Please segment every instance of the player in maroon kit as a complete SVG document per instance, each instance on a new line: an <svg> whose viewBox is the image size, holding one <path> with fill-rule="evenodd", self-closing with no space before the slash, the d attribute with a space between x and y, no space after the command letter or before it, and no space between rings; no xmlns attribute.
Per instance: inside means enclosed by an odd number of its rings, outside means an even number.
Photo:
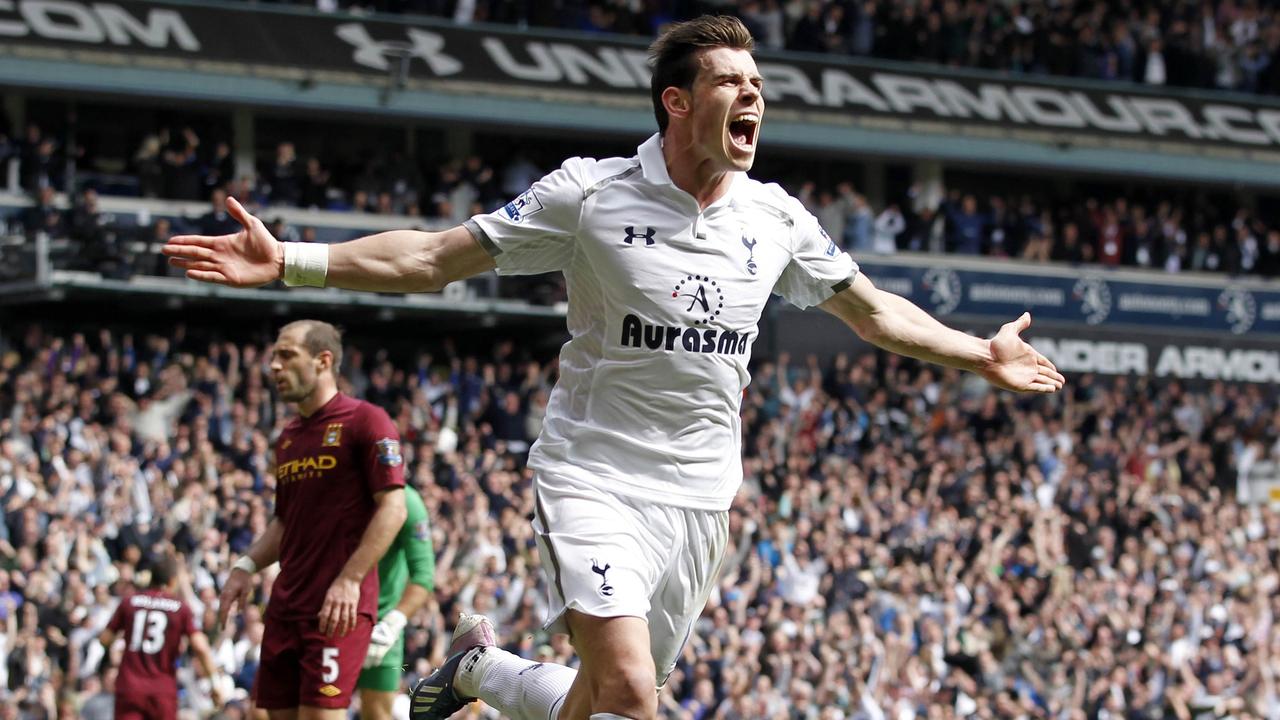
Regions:
<svg viewBox="0 0 1280 720"><path fill-rule="evenodd" d="M116 680L115 720L173 720L177 714L177 699L176 661L181 653L183 640L187 638L205 677L215 680L215 665L207 638L196 625L193 614L187 605L177 597L177 560L165 556L151 570L149 588L123 599L99 639L108 650L118 636L126 641ZM216 682L212 682L214 705L221 704Z"/></svg>
<svg viewBox="0 0 1280 720"><path fill-rule="evenodd" d="M406 515L403 472L398 433L387 414L376 406L338 393L335 374L341 360L341 334L331 324L304 319L282 327L272 354L271 370L281 398L297 404L299 415L285 427L275 444L276 476L275 517L230 573L220 597L219 626L223 625L232 605L245 606L254 572L278 560L282 566L267 605L260 663L254 691L255 703L275 720L344 718L364 661L376 615L379 585L375 566L401 528Z"/></svg>

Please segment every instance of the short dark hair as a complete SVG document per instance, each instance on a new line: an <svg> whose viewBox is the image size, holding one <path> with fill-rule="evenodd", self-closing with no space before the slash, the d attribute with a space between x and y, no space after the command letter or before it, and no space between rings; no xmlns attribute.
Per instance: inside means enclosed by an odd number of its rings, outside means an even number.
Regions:
<svg viewBox="0 0 1280 720"><path fill-rule="evenodd" d="M700 50L721 47L753 51L755 42L746 26L736 17L721 15L706 15L687 21L673 24L649 46L649 60L652 68L651 89L654 111L660 134L665 134L670 119L660 97L667 87L691 88L698 71L696 56Z"/></svg>
<svg viewBox="0 0 1280 720"><path fill-rule="evenodd" d="M342 333L335 325L319 320L305 319L289 323L280 329L281 334L289 330L300 329L302 333L302 345L308 353L314 356L326 351L331 352L333 359L333 369L335 373L341 365L342 357Z"/></svg>
<svg viewBox="0 0 1280 720"><path fill-rule="evenodd" d="M158 589L167 587L170 582L177 574L177 561L173 556L166 554L157 558L151 563L150 570L149 587L153 589Z"/></svg>

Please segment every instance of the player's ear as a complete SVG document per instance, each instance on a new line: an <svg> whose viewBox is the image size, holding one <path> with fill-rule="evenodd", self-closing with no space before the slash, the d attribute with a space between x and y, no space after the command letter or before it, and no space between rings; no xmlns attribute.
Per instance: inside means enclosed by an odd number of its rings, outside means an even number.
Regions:
<svg viewBox="0 0 1280 720"><path fill-rule="evenodd" d="M317 369L322 371L325 370L331 370L333 366L333 354L328 351L322 351L315 356L318 363Z"/></svg>
<svg viewBox="0 0 1280 720"><path fill-rule="evenodd" d="M670 117L687 117L691 107L691 93L687 90L673 86L669 86L661 93L661 100L665 109Z"/></svg>

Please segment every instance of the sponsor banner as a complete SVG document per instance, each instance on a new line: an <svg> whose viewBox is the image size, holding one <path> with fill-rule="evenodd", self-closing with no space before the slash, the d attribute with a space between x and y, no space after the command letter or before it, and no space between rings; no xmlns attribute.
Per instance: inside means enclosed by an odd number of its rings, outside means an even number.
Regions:
<svg viewBox="0 0 1280 720"><path fill-rule="evenodd" d="M1157 330L1152 332L1121 331L1082 324L1051 326L1035 325L1023 335L1025 339L1048 357L1066 374L1085 373L1170 378L1192 381L1223 381L1268 384L1280 383L1280 342L1267 338L1226 334L1173 338ZM814 354L826 362L838 353L870 351L871 346L860 342L843 324L826 314L779 306L778 313L761 326L761 333L753 348L760 357L775 357L784 350L796 358ZM986 321L949 319L949 325L979 336L990 337L1002 323L1013 318L1006 315Z"/></svg>
<svg viewBox="0 0 1280 720"><path fill-rule="evenodd" d="M0 54L221 73L262 74L267 67L293 72L301 79L379 77L401 72L406 82L504 94L565 90L586 102L646 102L649 81L644 40L522 31L488 26L456 26L442 21L386 19L262 9L233 4L215 6L116 1L50 0L0 0ZM1039 82L1026 76L924 70L895 64L760 55L766 99L774 107L798 112L796 119L858 126L873 130L953 134L1061 145L1088 145L1149 152L1169 151L1271 159L1280 156L1280 103L1234 95L1146 92L1133 86L1078 82Z"/></svg>
<svg viewBox="0 0 1280 720"><path fill-rule="evenodd" d="M1025 273L981 271L944 267L919 267L872 260L863 264L863 270L878 286L904 296L939 317L954 315L1010 320L1026 309L1037 319L1079 324L1100 329L1141 327L1148 330L1201 331L1239 337L1263 333L1280 336L1280 289L1261 289L1228 284L1212 287L1152 281L1116 280L1103 273L1084 272L1079 276L1039 276Z"/></svg>
<svg viewBox="0 0 1280 720"><path fill-rule="evenodd" d="M1107 375L1132 375L1193 380L1219 380L1268 384L1280 382L1280 351L1258 347L1244 347L1151 339L1145 341L1129 340L1124 341L1060 337L1054 338L1034 334L1027 340L1045 355L1064 373L1091 373Z"/></svg>

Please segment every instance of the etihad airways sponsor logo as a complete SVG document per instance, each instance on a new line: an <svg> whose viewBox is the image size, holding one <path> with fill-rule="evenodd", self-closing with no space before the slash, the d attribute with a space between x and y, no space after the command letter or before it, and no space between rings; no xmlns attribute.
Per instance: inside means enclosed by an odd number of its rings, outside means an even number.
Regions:
<svg viewBox="0 0 1280 720"><path fill-rule="evenodd" d="M278 464L276 473L278 481L282 483L289 482L317 477L321 471L334 469L337 465L337 458L330 454L325 454L300 458Z"/></svg>

